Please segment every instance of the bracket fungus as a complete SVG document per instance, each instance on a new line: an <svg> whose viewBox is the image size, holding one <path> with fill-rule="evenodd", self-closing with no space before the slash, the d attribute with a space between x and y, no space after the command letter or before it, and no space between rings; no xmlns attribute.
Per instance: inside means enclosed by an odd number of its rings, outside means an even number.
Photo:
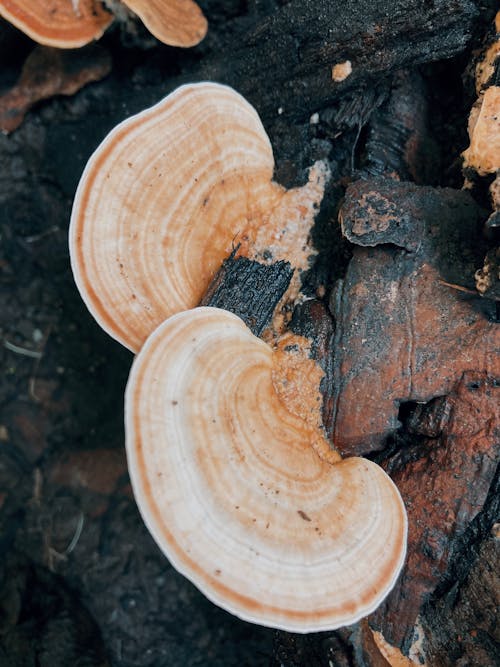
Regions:
<svg viewBox="0 0 500 667"><path fill-rule="evenodd" d="M91 313L107 332L137 354L126 390L126 441L129 469L136 499L148 528L171 563L215 603L242 618L264 625L302 632L331 629L355 622L375 609L394 585L405 559L407 519L398 489L378 465L360 458L343 459L328 444L321 426L319 394L314 398L319 371L304 350L294 356L287 352L287 338L274 339L275 349L255 336L237 316L219 308L196 307L228 254L275 265L282 260L295 269L306 269L311 253L308 238L329 172L322 162L312 166L306 185L288 191L273 181L274 161L270 142L255 110L231 88L208 82L183 86L153 107L121 123L107 137L89 160L77 190L70 227L71 260L76 283ZM295 299L299 289L299 278L294 274L282 298Z"/></svg>
<svg viewBox="0 0 500 667"><path fill-rule="evenodd" d="M307 632L331 629L350 624L372 612L392 588L406 557L406 513L397 488L380 467L368 460L355 457L343 460L329 448L321 430L295 414L279 394L273 380L273 351L266 343L255 337L238 317L221 309L202 307L179 313L162 324L149 338L133 363L126 394L126 443L129 468L136 499L149 530L169 560L213 602L245 620L290 631Z"/></svg>
<svg viewBox="0 0 500 667"><path fill-rule="evenodd" d="M128 7L139 17L150 32L163 43L173 46L186 47L196 46L206 35L208 26L207 21L197 3L192 0L171 0L167 3L162 0L123 0L124 4Z"/></svg>
<svg viewBox="0 0 500 667"><path fill-rule="evenodd" d="M35 41L43 45L61 48L76 48L100 38L113 19L112 15L104 9L101 3L94 0L78 0L76 3L70 0L0 0L0 15Z"/></svg>
<svg viewBox="0 0 500 667"><path fill-rule="evenodd" d="M296 269L306 269L312 251L306 243L323 192L328 170L322 162L310 168L309 181L303 187L287 190L273 181L274 160L271 145L256 111L243 97L230 88L219 84L205 82L180 87L154 106L124 121L109 134L91 157L80 181L73 208L70 229L70 254L75 281L88 308L100 325L112 336L134 352L139 350L149 334L169 316L197 305L222 262L238 244L240 255L263 261L288 260Z"/></svg>
<svg viewBox="0 0 500 667"><path fill-rule="evenodd" d="M123 0L123 4L118 0L109 0L105 3L111 11L107 11L100 0L0 0L0 15L35 41L43 45L67 49L80 47L92 41L99 39L115 18L112 11L124 5L140 18L150 32L163 43L173 46L190 47L199 43L206 35L208 23L200 8L194 0Z"/></svg>

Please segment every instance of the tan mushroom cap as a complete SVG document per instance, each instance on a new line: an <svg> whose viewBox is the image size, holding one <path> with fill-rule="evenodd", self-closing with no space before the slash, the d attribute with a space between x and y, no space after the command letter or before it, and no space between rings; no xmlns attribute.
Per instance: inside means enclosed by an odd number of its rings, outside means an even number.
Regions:
<svg viewBox="0 0 500 667"><path fill-rule="evenodd" d="M242 96L226 86L207 82L180 87L158 104L123 122L110 133L90 159L79 184L73 208L70 230L70 252L75 281L88 308L102 327L112 336L133 351L138 351L149 334L169 316L198 304L215 272L238 243L242 254L255 258L288 259L295 267L306 268L308 254L305 242L324 189L325 173L321 167L312 167L307 185L288 191L272 181L274 162L271 145L256 111Z"/></svg>
<svg viewBox="0 0 500 667"><path fill-rule="evenodd" d="M319 432L289 411L279 399L273 384L273 350L254 336L236 315L213 308L198 308L174 315L155 331L134 361L126 393L126 441L128 464L136 499L148 529L173 565L215 603L245 620L290 631L307 632L337 628L355 622L375 609L393 586L404 561L406 545L406 515L400 495L389 477L374 462L355 457L331 465L317 455L313 445Z"/></svg>
<svg viewBox="0 0 500 667"><path fill-rule="evenodd" d="M171 46L188 47L197 45L206 35L208 26L207 21L197 3L192 0L144 0L123 0L124 4L128 6L134 13L138 15L151 33L162 42Z"/></svg>
<svg viewBox="0 0 500 667"><path fill-rule="evenodd" d="M0 0L0 15L37 42L44 45L62 48L78 48L100 37L113 20L113 16L104 9L101 3L96 0L78 0L77 4L69 0Z"/></svg>

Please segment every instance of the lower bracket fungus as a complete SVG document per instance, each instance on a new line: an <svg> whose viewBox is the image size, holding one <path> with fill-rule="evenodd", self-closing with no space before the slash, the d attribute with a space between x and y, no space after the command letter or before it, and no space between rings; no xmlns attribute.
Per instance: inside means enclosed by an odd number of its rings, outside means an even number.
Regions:
<svg viewBox="0 0 500 667"><path fill-rule="evenodd" d="M328 445L320 428L301 418L288 407L273 380L274 361L272 348L254 336L238 317L220 309L201 307L172 316L151 335L134 361L126 393L126 443L129 468L136 499L149 530L170 561L212 601L241 618L259 624L302 633L336 628L353 623L372 612L393 587L405 559L407 519L398 489L380 467L368 460L355 457L343 460Z"/></svg>

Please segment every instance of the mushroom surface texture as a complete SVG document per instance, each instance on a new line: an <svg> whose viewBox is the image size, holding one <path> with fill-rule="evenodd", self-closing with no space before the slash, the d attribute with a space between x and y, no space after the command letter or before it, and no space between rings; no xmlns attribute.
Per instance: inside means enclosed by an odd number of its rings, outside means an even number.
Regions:
<svg viewBox="0 0 500 667"><path fill-rule="evenodd" d="M127 456L135 497L150 532L173 565L215 603L243 619L266 626L303 633L337 628L357 621L374 610L392 588L405 561L407 522L404 506L396 486L377 464L361 458L338 459L332 464L323 457L316 441L325 440L320 429L300 418L284 404L273 383L273 349L252 334L237 316L220 309L202 307L179 313L167 320L151 335L134 361L126 392L125 411Z"/></svg>
<svg viewBox="0 0 500 667"><path fill-rule="evenodd" d="M190 47L199 43L206 35L208 26L207 21L197 3L192 0L171 0L167 2L163 0L123 0L123 3L139 16L150 32L160 41L171 46Z"/></svg>
<svg viewBox="0 0 500 667"><path fill-rule="evenodd" d="M0 15L34 40L43 45L61 48L78 48L100 37L113 20L113 16L103 8L102 3L96 0L79 0L75 2L71 0L0 0Z"/></svg>
<svg viewBox="0 0 500 667"><path fill-rule="evenodd" d="M470 145L463 154L465 160L464 167L473 167L481 176L500 170L500 86L491 86L480 97L471 111L469 122Z"/></svg>
<svg viewBox="0 0 500 667"><path fill-rule="evenodd" d="M261 261L288 260L294 268L305 269L312 251L306 244L323 193L328 170L321 162L310 168L308 184L288 191L273 181L274 160L271 145L257 113L248 102L231 88L218 84L205 82L180 87L156 105L121 123L104 140L90 159L80 181L73 208L70 229L70 254L75 281L87 306L100 325L112 336L134 352L138 351L149 334L169 316L197 305L223 260L238 246L240 254Z"/></svg>

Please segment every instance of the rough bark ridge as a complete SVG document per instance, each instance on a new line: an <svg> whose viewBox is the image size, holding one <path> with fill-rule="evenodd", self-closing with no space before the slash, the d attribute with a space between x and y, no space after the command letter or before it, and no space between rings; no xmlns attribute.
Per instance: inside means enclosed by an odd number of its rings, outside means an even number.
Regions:
<svg viewBox="0 0 500 667"><path fill-rule="evenodd" d="M257 337L269 323L278 303L289 285L293 272L289 263L283 261L267 265L242 257L234 258L234 254L225 260L221 268L212 281L200 303L203 306L210 306L228 310L239 316Z"/></svg>

